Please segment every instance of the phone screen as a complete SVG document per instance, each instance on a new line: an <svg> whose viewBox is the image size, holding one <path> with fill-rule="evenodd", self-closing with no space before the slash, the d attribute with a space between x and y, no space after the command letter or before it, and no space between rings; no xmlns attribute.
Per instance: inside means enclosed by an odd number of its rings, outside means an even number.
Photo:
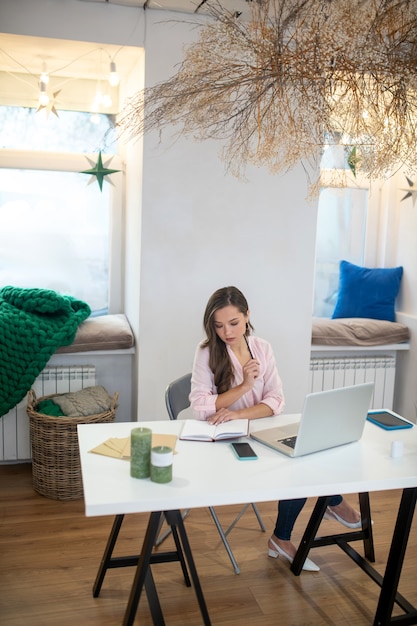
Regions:
<svg viewBox="0 0 417 626"><path fill-rule="evenodd" d="M257 459L258 458L256 454L252 448L248 443L231 443L232 448L237 457L241 460Z"/></svg>
<svg viewBox="0 0 417 626"><path fill-rule="evenodd" d="M392 429L411 428L412 424L394 413L386 410L379 411L369 411L367 419L370 421L386 429Z"/></svg>

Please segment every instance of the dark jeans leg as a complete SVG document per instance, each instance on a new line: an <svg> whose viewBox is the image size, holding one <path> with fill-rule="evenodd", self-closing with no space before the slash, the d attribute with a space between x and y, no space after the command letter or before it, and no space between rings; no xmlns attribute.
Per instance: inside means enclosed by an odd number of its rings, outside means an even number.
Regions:
<svg viewBox="0 0 417 626"><path fill-rule="evenodd" d="M274 532L274 534L278 539L285 540L290 540L292 531L296 520L306 502L307 498L288 500L278 501L278 515Z"/></svg>
<svg viewBox="0 0 417 626"><path fill-rule="evenodd" d="M338 505L342 502L343 498L342 496L338 495L334 496L332 496L328 504L328 506L329 506L333 507Z"/></svg>
<svg viewBox="0 0 417 626"><path fill-rule="evenodd" d="M287 500L279 501L278 506L278 514L274 534L278 539L285 540L290 540L293 528L295 524L296 520L305 504L307 499L303 498L301 499ZM333 496L329 502L329 506L336 506L341 503L343 499L340 495Z"/></svg>

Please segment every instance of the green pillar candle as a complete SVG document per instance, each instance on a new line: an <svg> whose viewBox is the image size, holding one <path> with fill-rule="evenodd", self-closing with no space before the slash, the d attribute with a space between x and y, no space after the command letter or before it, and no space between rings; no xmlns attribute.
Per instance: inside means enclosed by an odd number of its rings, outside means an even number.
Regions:
<svg viewBox="0 0 417 626"><path fill-rule="evenodd" d="M173 452L172 448L165 446L154 446L151 451L151 459L150 474L152 482L161 483L169 483L172 479L172 474Z"/></svg>
<svg viewBox="0 0 417 626"><path fill-rule="evenodd" d="M148 428L138 427L131 430L131 448L130 471L130 475L135 478L148 478L150 475L150 457L151 453L152 431Z"/></svg>

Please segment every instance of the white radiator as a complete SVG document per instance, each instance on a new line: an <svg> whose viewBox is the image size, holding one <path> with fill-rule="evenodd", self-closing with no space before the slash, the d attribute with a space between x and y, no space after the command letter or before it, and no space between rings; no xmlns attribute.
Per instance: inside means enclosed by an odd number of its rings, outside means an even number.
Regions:
<svg viewBox="0 0 417 626"><path fill-rule="evenodd" d="M369 357L334 357L312 358L310 362L310 392L325 390L373 381L375 383L373 396L370 408L384 408L393 409L396 358L389 356L371 356Z"/></svg>
<svg viewBox="0 0 417 626"><path fill-rule="evenodd" d="M26 395L23 400L0 419L0 461L7 462L26 461L31 459L31 451L29 421L26 411L27 400ZM42 396L76 391L95 385L95 366L89 365L80 366L74 365L72 366L47 366L41 373L32 386L38 398Z"/></svg>

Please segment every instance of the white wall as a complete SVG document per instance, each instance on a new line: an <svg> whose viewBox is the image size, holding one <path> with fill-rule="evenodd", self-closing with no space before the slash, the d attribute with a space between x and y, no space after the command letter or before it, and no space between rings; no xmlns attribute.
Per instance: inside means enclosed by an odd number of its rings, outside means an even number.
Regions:
<svg viewBox="0 0 417 626"><path fill-rule="evenodd" d="M284 176L272 176L264 169L248 168L246 183L225 174L224 164L217 158L222 145L210 142L198 143L183 138L175 141L164 131L161 143L157 135L149 135L144 139L143 174L143 194L139 196L139 186L133 182L141 177L141 161L137 153L127 164L128 191L126 220L128 225L126 272L126 312L137 335L138 359L138 419L156 419L165 417L164 388L170 380L190 369L196 344L202 337L202 316L207 299L216 288L234 283L244 291L249 301L256 332L272 343L285 390L288 412L299 411L307 388L310 344L312 291L314 270L316 207L306 202L307 183L301 166ZM116 43L121 43L124 31L127 45L141 45L145 36L146 84L151 85L172 75L181 59L182 45L197 35L189 22L194 17L148 10L140 12L125 7L71 0L3 0L0 10L0 24L4 32Z"/></svg>
<svg viewBox="0 0 417 626"><path fill-rule="evenodd" d="M202 316L207 301L213 290L233 283L244 291L248 299L256 332L271 341L284 384L288 411L300 410L307 384L311 323L312 284L314 258L316 209L306 203L307 185L301 168L285 176L270 176L266 170L251 168L247 171L248 183L225 174L225 165L217 158L221 146L214 142L197 143L183 138L175 141L164 130L161 143L157 134L145 137L141 255L140 331L139 344L139 418L150 419L164 417L163 391L169 381L190 370L196 346L202 337ZM148 12L146 31L146 83L150 85L172 75L181 57L182 44L196 36L196 29L172 15L162 16L161 12Z"/></svg>
<svg viewBox="0 0 417 626"><path fill-rule="evenodd" d="M392 216L392 222L387 239L392 241L392 265L400 265L404 266L404 271L397 309L397 321L406 324L410 329L411 334L410 351L399 355L397 372L394 404L395 410L409 419L416 421L417 393L417 194L415 193L412 198L404 199L409 186L403 171L399 171L390 182L392 190L390 196L390 212ZM410 178L416 185L417 181L417 173Z"/></svg>
<svg viewBox="0 0 417 626"><path fill-rule="evenodd" d="M399 295L396 302L396 321L408 325L411 335L410 350L398 352L394 400L393 407L395 411L414 421L416 420L417 386L417 242L417 197L404 199L409 187L403 168L399 168L395 175L385 181L379 181L371 187L371 200L378 205L378 219L372 226L378 230L376 239L378 248L376 266L385 267L403 266L404 270ZM411 175L411 180L417 181L417 175Z"/></svg>

